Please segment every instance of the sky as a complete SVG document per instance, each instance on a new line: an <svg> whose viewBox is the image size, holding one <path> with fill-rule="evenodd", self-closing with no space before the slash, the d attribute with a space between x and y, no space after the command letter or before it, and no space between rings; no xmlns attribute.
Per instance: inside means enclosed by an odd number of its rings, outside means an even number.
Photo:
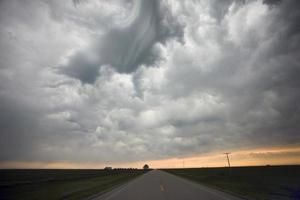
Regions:
<svg viewBox="0 0 300 200"><path fill-rule="evenodd" d="M192 167L225 166L227 162L224 152L229 152L233 165L300 164L300 2L295 0L100 0L0 0L0 168L95 168L107 166L129 167L141 167L145 162L154 167Z"/></svg>

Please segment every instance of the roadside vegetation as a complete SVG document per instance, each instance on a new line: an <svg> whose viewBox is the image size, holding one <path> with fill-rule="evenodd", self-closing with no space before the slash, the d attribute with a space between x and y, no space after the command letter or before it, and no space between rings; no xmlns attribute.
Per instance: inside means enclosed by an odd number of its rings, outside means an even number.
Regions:
<svg viewBox="0 0 300 200"><path fill-rule="evenodd" d="M300 199L300 166L262 166L260 167L241 167L221 168L201 168L179 169L164 169L168 172L200 183L217 189L244 196L250 199L267 200L275 200Z"/></svg>
<svg viewBox="0 0 300 200"><path fill-rule="evenodd" d="M91 196L110 189L116 186L145 173L145 170L129 169L111 169L109 170L0 170L0 199L25 199L36 200L44 199L42 200L73 199L75 200L80 199L85 199Z"/></svg>

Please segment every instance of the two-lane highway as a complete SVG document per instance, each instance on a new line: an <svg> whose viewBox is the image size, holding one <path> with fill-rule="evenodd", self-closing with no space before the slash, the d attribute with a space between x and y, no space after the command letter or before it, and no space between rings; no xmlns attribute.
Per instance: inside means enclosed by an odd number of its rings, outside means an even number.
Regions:
<svg viewBox="0 0 300 200"><path fill-rule="evenodd" d="M220 191L214 190L182 178L173 175L163 171L157 170L153 170L132 181L109 192L105 194L94 199L95 200L197 200L201 199L206 200L240 200L240 198L235 197Z"/></svg>

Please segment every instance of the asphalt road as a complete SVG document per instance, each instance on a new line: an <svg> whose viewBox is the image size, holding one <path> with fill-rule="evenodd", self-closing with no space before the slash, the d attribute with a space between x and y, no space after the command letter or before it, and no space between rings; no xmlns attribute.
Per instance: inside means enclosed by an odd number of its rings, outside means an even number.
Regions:
<svg viewBox="0 0 300 200"><path fill-rule="evenodd" d="M96 198L93 200L241 200L241 199L222 192L201 185L163 171L157 170L153 170L128 183L115 189Z"/></svg>

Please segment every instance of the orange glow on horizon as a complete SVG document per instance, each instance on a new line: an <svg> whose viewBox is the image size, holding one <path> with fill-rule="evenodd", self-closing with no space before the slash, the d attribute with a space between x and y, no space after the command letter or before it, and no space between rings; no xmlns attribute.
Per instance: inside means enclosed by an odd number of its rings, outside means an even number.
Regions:
<svg viewBox="0 0 300 200"><path fill-rule="evenodd" d="M173 168L214 167L222 167L227 166L227 162L226 157L222 152L213 152L213 153L191 156L179 158L173 158L158 160L152 160L135 162L127 163L83 163L61 162L0 162L0 168L4 169L9 168L41 169L100 169L106 166L111 166L114 168L141 168L145 163L149 164L151 168ZM296 165L300 164L300 146L288 146L284 147L276 147L251 149L245 150L241 150L231 151L230 157L230 161L232 166L248 166L271 165Z"/></svg>

